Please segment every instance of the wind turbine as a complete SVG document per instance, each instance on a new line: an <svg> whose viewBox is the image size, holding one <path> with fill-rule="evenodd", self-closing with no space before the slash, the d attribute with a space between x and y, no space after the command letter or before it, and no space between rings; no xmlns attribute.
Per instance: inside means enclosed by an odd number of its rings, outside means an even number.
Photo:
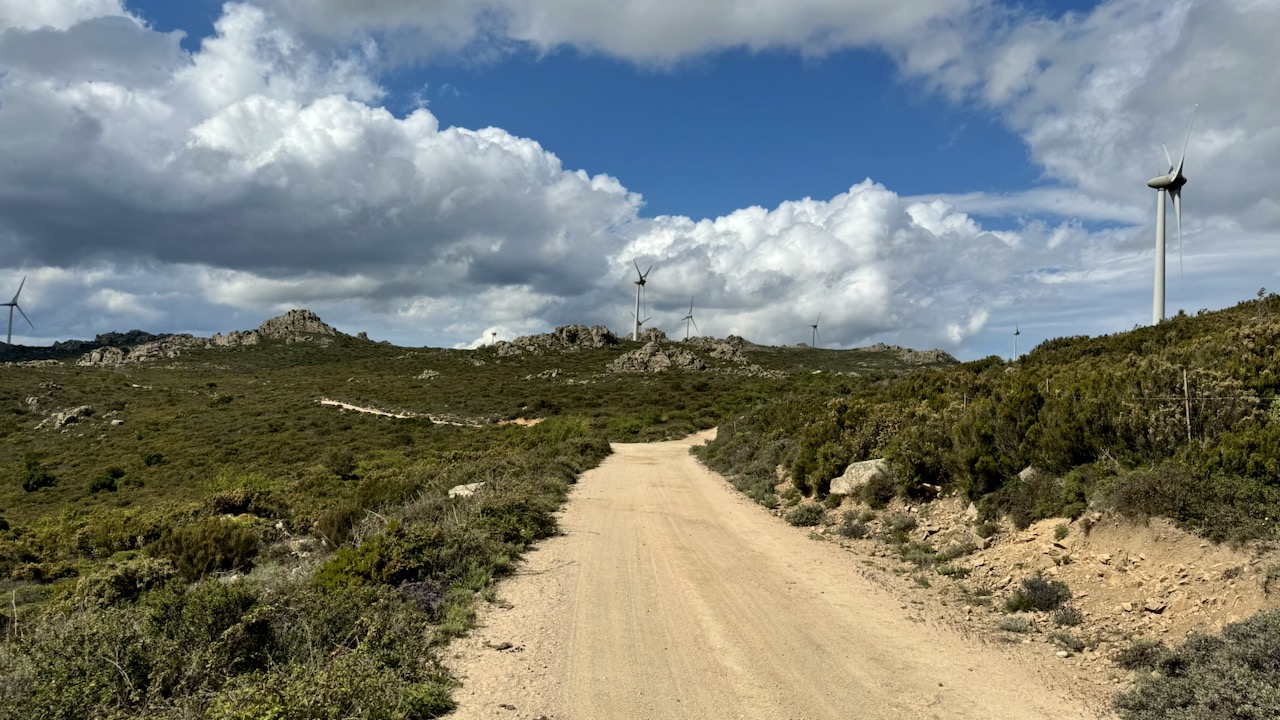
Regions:
<svg viewBox="0 0 1280 720"><path fill-rule="evenodd" d="M689 338L689 328L691 322L694 329L698 329L695 321L693 317L693 300L691 297L691 302L688 314L681 320L686 321L686 342Z"/></svg>
<svg viewBox="0 0 1280 720"><path fill-rule="evenodd" d="M641 304L642 294L647 281L647 276L652 269L652 263L647 270L641 273L637 262L633 258L633 264L636 268L638 279L632 282L637 285L636 296L636 307L634 315L635 320L633 334L633 341L639 341L640 337L641 325L652 318L647 318L641 319Z"/></svg>
<svg viewBox="0 0 1280 720"><path fill-rule="evenodd" d="M497 331L492 331L490 332L491 336L491 346L496 344L496 339Z"/></svg>
<svg viewBox="0 0 1280 720"><path fill-rule="evenodd" d="M34 330L34 326L22 310L18 304L18 298L25 283L26 276L24 276L17 291L10 302L0 304L0 306L9 306L8 330L6 343L12 345L12 330L13 312L15 308Z"/></svg>
<svg viewBox="0 0 1280 720"><path fill-rule="evenodd" d="M1146 184L1157 191L1155 276L1153 298L1153 325L1157 324L1165 319L1165 259L1166 237L1165 226L1166 204L1166 193L1172 197L1178 230L1179 250L1181 259L1181 189L1188 180L1183 174L1186 150L1197 105L1193 109L1180 159L1175 168L1166 148L1162 144L1169 166L1168 173L1149 180Z"/></svg>
<svg viewBox="0 0 1280 720"><path fill-rule="evenodd" d="M821 312L819 312L818 316L814 323L811 325L812 331L812 338L811 347L816 347L818 332L818 325L821 316Z"/></svg>
<svg viewBox="0 0 1280 720"><path fill-rule="evenodd" d="M1015 350L1013 358L1015 361L1019 357L1018 350L1018 336L1020 336L1020 331L1017 323L1015 320L1015 332L1013 333L1014 339L1014 350Z"/></svg>

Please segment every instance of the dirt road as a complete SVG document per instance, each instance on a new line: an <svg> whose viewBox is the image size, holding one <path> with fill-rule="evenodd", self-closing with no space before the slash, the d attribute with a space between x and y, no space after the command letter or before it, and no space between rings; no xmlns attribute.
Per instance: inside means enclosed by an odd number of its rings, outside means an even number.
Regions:
<svg viewBox="0 0 1280 720"><path fill-rule="evenodd" d="M544 542L498 592L509 607L488 607L482 614L482 626L452 648L451 664L462 679L456 717L573 720L628 718L761 719L878 718L1083 718L1096 716L1047 687L1042 673L1002 652L910 617L903 605L858 573L855 558L830 544L811 540L740 495L688 455L690 444L707 439L705 434L682 441L641 445L614 445L615 454L580 480L561 518L564 535Z"/></svg>

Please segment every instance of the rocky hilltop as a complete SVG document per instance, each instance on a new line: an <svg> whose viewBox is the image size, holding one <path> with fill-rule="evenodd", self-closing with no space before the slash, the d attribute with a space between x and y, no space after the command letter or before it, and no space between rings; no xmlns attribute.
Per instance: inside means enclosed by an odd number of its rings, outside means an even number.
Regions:
<svg viewBox="0 0 1280 720"><path fill-rule="evenodd" d="M255 330L232 332L226 335L216 334L210 338L203 338L188 334L150 336L150 340L132 346L112 345L96 348L84 354L77 363L80 367L117 366L123 364L173 358L191 349L232 348L257 345L264 340L282 340L287 343L308 342L324 345L330 345L340 333L325 323L313 312L303 309L293 309L280 316L266 320Z"/></svg>
<svg viewBox="0 0 1280 720"><path fill-rule="evenodd" d="M893 354L909 365L925 365L943 363L958 363L956 359L947 352L937 349L921 351L883 343L877 343L862 350L869 352L884 352Z"/></svg>
<svg viewBox="0 0 1280 720"><path fill-rule="evenodd" d="M554 332L520 337L511 342L503 341L496 344L495 348L500 357L512 356L528 353L536 355L555 352L577 352L583 349L598 348L619 343L618 337L605 326L568 325L555 328Z"/></svg>

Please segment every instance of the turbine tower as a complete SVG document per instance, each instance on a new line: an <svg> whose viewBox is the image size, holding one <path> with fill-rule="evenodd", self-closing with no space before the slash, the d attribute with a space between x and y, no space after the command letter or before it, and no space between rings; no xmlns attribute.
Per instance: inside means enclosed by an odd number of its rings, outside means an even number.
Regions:
<svg viewBox="0 0 1280 720"><path fill-rule="evenodd" d="M814 323L811 325L812 331L812 338L811 347L816 348L817 339L818 335L818 325L821 316L821 312L819 312L818 316Z"/></svg>
<svg viewBox="0 0 1280 720"><path fill-rule="evenodd" d="M688 341L689 337L689 328L691 322L694 329L698 329L695 321L693 317L693 300L691 297L691 302L688 314L681 320L686 321L686 336L685 340Z"/></svg>
<svg viewBox="0 0 1280 720"><path fill-rule="evenodd" d="M1183 174L1186 150L1190 135L1195 112L1193 107L1192 119L1189 123L1180 160L1175 167L1163 144L1169 167L1167 174L1155 177L1148 181L1147 185L1157 191L1156 232L1156 249L1152 325L1157 324L1165 319L1165 276L1166 234L1165 230L1166 194L1172 197L1177 225L1179 242L1179 250L1181 254L1181 189L1188 180Z"/></svg>
<svg viewBox="0 0 1280 720"><path fill-rule="evenodd" d="M17 291L10 302L0 304L0 306L9 306L8 330L6 344L12 344L12 334L13 312L15 308L34 330L34 326L22 310L18 304L18 298L25 283L26 276L24 276Z"/></svg>
<svg viewBox="0 0 1280 720"><path fill-rule="evenodd" d="M633 264L637 270L638 279L632 282L637 286L636 295L636 306L634 314L634 320L633 341L639 341L642 324L651 318L641 319L641 306L642 294L647 281L647 276L652 269L652 263L648 269L641 273L637 262L633 258Z"/></svg>

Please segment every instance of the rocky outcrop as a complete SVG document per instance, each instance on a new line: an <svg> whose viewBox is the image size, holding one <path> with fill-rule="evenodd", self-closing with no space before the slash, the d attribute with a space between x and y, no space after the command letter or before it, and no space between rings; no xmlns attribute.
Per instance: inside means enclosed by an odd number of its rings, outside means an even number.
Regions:
<svg viewBox="0 0 1280 720"><path fill-rule="evenodd" d="M953 364L958 362L954 357L944 351L938 349L922 351L879 343L863 350L874 352L886 352L894 354L904 363L910 365Z"/></svg>
<svg viewBox="0 0 1280 720"><path fill-rule="evenodd" d="M293 309L280 316L265 320L256 332L266 338L290 340L309 335L321 335L333 337L338 334L336 330L322 321L315 313L304 309Z"/></svg>
<svg viewBox="0 0 1280 720"><path fill-rule="evenodd" d="M116 366L124 364L173 358L192 349L219 348L232 348L257 345L264 340L282 340L287 343L312 342L324 345L332 344L339 333L311 311L296 309L277 317L266 320L256 330L232 332L226 335L217 334L207 339L188 334L155 336L137 331L121 337L144 336L151 339L133 346L113 345L96 348L84 354L76 364L82 366Z"/></svg>
<svg viewBox="0 0 1280 720"><path fill-rule="evenodd" d="M832 479L829 492L834 495L852 495L874 479L890 476L891 471L886 460L881 458L849 464L842 476Z"/></svg>
<svg viewBox="0 0 1280 720"><path fill-rule="evenodd" d="M52 413L43 421L37 427L37 429L58 429L78 422L93 415L94 411L92 407L87 405Z"/></svg>
<svg viewBox="0 0 1280 720"><path fill-rule="evenodd" d="M527 352L533 354L542 354L552 352L577 352L583 349L598 348L619 343L617 336L605 326L570 325L558 327L550 333L519 337L511 342L503 341L495 344L495 350L499 357L515 356Z"/></svg>
<svg viewBox="0 0 1280 720"><path fill-rule="evenodd" d="M656 373L672 370L699 371L708 369L706 363L689 350L661 345L657 342L652 341L638 349L627 353L617 358L606 367L610 372L621 373Z"/></svg>

